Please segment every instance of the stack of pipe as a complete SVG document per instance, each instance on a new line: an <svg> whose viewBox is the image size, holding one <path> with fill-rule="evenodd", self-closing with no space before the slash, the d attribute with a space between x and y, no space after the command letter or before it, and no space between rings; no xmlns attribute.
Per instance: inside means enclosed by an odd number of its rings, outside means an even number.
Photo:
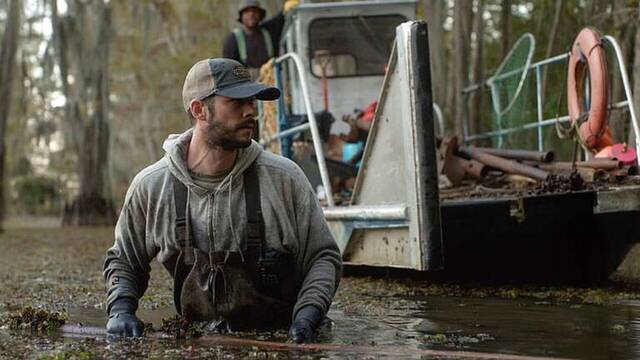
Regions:
<svg viewBox="0 0 640 360"><path fill-rule="evenodd" d="M457 137L443 138L440 143L438 168L441 174L447 176L453 184L459 183L465 176L477 179L485 177L489 170L497 170L504 173L525 176L540 181L546 181L552 174L568 175L576 171L584 181L591 182L601 180L619 180L630 175L637 175L637 166L627 166L614 158L598 158L587 161L570 162L556 161L553 151L535 151L515 149L500 149L457 145Z"/></svg>

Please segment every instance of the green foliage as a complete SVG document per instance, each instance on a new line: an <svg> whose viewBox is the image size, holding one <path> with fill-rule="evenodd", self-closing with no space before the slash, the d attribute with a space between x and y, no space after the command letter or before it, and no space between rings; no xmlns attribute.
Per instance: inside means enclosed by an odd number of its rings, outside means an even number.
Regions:
<svg viewBox="0 0 640 360"><path fill-rule="evenodd" d="M31 174L22 176L15 177L12 182L12 192L11 197L14 203L18 204L16 212L34 215L41 215L46 214L53 215L58 213L62 205L62 197L60 191L60 183L55 179L42 175L36 175Z"/></svg>

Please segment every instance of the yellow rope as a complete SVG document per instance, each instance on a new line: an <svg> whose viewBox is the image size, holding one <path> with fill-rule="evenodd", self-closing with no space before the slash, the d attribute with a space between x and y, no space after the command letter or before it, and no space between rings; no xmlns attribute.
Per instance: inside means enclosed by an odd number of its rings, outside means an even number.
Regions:
<svg viewBox="0 0 640 360"><path fill-rule="evenodd" d="M278 123L277 114L277 101L264 101L262 104L261 121L260 136L260 140L263 141L271 138L277 134ZM269 86L275 86L275 80L273 63L273 59L271 59L261 67L258 81ZM266 149L274 153L279 154L280 152L279 143L275 141L266 146Z"/></svg>

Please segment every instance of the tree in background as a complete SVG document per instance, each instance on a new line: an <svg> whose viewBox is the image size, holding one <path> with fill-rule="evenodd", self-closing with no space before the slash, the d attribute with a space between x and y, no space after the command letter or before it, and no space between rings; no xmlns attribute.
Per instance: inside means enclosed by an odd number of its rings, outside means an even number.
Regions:
<svg viewBox="0 0 640 360"><path fill-rule="evenodd" d="M445 62L445 49L443 22L446 15L446 5L445 0L424 0L424 8L425 18L427 22L429 33L429 46L431 63L432 85L434 96L434 102L441 106L444 106L447 93L447 68Z"/></svg>
<svg viewBox="0 0 640 360"><path fill-rule="evenodd" d="M106 14L97 0L58 0L61 9L52 14L52 0L31 0L21 15L16 62L14 66L11 110L2 141L6 141L5 188L14 200L25 201L18 189L33 189L34 180L40 181L45 195L50 183L61 185L56 199L66 199L71 205L67 214L83 210L76 203L79 193L102 194L105 206L113 200L116 210L134 174L163 155L162 144L167 134L181 132L190 125L181 107L181 85L187 70L199 59L218 56L222 39L236 25L237 2L228 0L109 0L108 6L112 23L108 32L110 41L99 45L98 36L105 23L98 20ZM448 133L453 133L455 123L461 133L462 126L455 113L460 107L455 95L470 82L479 82L493 74L514 41L525 32L533 33L537 44L533 62L565 52L583 26L594 25L604 33L614 35L621 43L635 87L636 107L640 110L640 50L638 30L638 0L595 0L573 1L538 0L421 0L419 7L429 21L434 97L444 112ZM566 67L559 65L544 70L544 118L552 118L565 95ZM468 98L470 130L487 131L491 126L490 98L485 87L483 96ZM9 8L13 1L0 1L0 37L6 38ZM562 146L551 129L545 136L545 146L558 151ZM271 15L282 6L282 0L263 0ZM54 22L54 42L46 30L49 22ZM58 204L53 202L47 215L57 215ZM84 221L67 216L68 223L89 223ZM26 209L8 202L9 211ZM629 121L623 111L620 120ZM0 86L7 89L7 81L2 81ZM10 111L2 103L0 111ZM83 141L93 137L93 145ZM616 64L610 63L611 71L615 71Z"/></svg>
<svg viewBox="0 0 640 360"><path fill-rule="evenodd" d="M474 14L473 27L472 60L472 83L479 83L483 81L485 76L484 61L484 44L485 30L484 32L485 25L484 20L485 0L477 0ZM480 126L480 114L483 108L483 94L480 90L470 97L471 105L469 113L469 133L473 134L481 131Z"/></svg>
<svg viewBox="0 0 640 360"><path fill-rule="evenodd" d="M509 51L511 46L512 18L512 0L501 0L501 19L500 23L501 27L502 53L502 58L505 58Z"/></svg>
<svg viewBox="0 0 640 360"><path fill-rule="evenodd" d="M456 1L454 7L454 15L453 46L454 50L452 74L453 74L453 86L449 92L449 100L447 103L451 108L450 113L454 121L454 133L458 135L463 135L464 131L464 122L467 115L465 101L461 91L468 85L469 79L469 64L470 44L472 13L472 1Z"/></svg>
<svg viewBox="0 0 640 360"><path fill-rule="evenodd" d="M78 177L79 186L77 195L72 202L66 205L63 218L63 224L72 225L105 225L115 223L115 213L108 188L109 134L109 50L111 39L111 7L103 0L66 0L68 9L66 14L59 14L57 0L53 0L53 27L63 92L66 99L65 108L66 132L69 136L70 142L77 155Z"/></svg>
<svg viewBox="0 0 640 360"><path fill-rule="evenodd" d="M113 15L113 35L110 62L112 131L110 154L113 159L110 163L113 200L118 204L122 201L132 177L145 166L159 159L164 153L162 145L168 134L183 131L191 125L182 107L181 96L182 84L187 71L197 60L220 55L221 45L230 28L236 26L237 3L225 0L209 1L186 1L180 0L146 1L111 0Z"/></svg>
<svg viewBox="0 0 640 360"><path fill-rule="evenodd" d="M16 55L18 47L20 19L22 4L21 0L10 0L8 10L5 29L0 46L0 222L4 221L6 212L5 195L5 185L7 182L5 178L6 144L5 144L7 124L12 101L13 75L16 69L15 64Z"/></svg>

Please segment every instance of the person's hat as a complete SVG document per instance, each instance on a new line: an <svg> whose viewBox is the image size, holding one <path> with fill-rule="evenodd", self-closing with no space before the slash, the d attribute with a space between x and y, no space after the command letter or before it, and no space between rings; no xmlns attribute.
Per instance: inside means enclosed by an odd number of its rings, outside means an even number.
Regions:
<svg viewBox="0 0 640 360"><path fill-rule="evenodd" d="M254 97L259 100L265 100L269 101L278 99L280 96L280 90L274 87L270 87L260 83L252 82L248 68L235 60L223 58L201 60L194 65L187 74L184 82L182 96L185 111L189 112L191 102L194 100L202 100L212 95L219 95L236 99L240 99Z"/></svg>
<svg viewBox="0 0 640 360"><path fill-rule="evenodd" d="M260 14L260 20L264 19L266 15L266 11L261 5L260 1L258 0L243 0L239 2L238 13L238 22L241 22L242 12L249 8L255 8L259 10Z"/></svg>

